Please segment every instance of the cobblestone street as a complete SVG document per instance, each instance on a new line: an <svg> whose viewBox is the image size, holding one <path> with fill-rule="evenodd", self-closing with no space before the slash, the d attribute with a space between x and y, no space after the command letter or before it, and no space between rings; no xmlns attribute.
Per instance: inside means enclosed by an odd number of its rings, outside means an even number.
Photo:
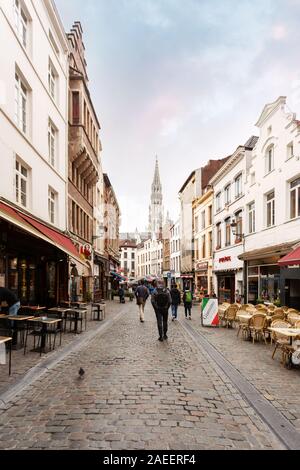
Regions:
<svg viewBox="0 0 300 470"><path fill-rule="evenodd" d="M137 307L133 302L121 306L116 302L110 302L107 308L112 316L122 308L122 316L105 332L96 336L89 344L76 353L72 353L25 390L0 413L0 448L35 449L239 449L283 448L282 445L249 404L245 402L227 377L216 369L211 361L203 355L184 331L180 322L169 322L169 341L158 342L155 318L151 305L147 305L145 323L139 323ZM221 330L210 331L211 336L230 336L231 332ZM83 379L78 378L78 370L81 365L86 372ZM276 363L277 377L287 372ZM200 322L195 313L191 323L193 327ZM236 338L232 338L232 346L236 347Z"/></svg>

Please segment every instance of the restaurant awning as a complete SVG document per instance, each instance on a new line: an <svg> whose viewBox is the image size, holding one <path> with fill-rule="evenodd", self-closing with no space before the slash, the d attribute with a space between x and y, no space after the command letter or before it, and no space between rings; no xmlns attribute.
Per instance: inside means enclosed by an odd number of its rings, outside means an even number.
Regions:
<svg viewBox="0 0 300 470"><path fill-rule="evenodd" d="M32 235L53 245L84 265L86 264L80 257L78 252L69 237L51 228L31 217L24 214L5 203L0 201L0 217L24 230Z"/></svg>
<svg viewBox="0 0 300 470"><path fill-rule="evenodd" d="M300 246L299 246L292 251L279 260L278 263L281 266L287 266L300 265Z"/></svg>
<svg viewBox="0 0 300 470"><path fill-rule="evenodd" d="M246 252L243 253L238 256L238 259L243 260L253 260L261 258L275 257L276 256L280 257L288 253L297 242L298 241L294 241L292 242L288 242L276 245L272 245L262 248L253 250Z"/></svg>

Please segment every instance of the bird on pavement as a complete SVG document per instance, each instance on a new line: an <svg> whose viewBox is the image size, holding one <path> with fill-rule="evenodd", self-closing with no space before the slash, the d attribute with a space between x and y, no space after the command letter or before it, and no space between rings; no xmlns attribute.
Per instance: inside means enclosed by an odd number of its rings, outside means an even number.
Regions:
<svg viewBox="0 0 300 470"><path fill-rule="evenodd" d="M79 373L78 371L80 378L84 378L83 377L85 373L84 369L81 367L80 366Z"/></svg>

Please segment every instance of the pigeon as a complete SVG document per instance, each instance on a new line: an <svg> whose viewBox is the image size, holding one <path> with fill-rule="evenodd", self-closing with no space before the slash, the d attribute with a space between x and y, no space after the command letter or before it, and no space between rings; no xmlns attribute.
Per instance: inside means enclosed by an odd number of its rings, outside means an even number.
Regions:
<svg viewBox="0 0 300 470"><path fill-rule="evenodd" d="M84 378L83 377L85 373L84 369L81 367L80 366L79 373L78 371L80 378Z"/></svg>

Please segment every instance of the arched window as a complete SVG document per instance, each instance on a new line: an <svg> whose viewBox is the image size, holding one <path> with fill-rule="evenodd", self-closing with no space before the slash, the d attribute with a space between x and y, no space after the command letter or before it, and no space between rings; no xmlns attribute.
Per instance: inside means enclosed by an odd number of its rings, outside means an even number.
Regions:
<svg viewBox="0 0 300 470"><path fill-rule="evenodd" d="M265 174L267 174L271 172L274 168L274 146L272 145L268 147L265 154Z"/></svg>

